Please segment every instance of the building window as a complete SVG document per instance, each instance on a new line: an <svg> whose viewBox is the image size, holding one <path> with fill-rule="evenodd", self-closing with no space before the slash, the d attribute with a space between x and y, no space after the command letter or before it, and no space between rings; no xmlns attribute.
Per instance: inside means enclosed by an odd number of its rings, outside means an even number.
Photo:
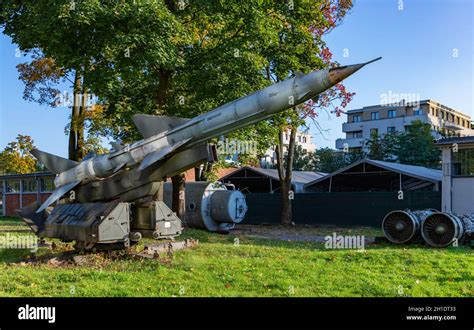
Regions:
<svg viewBox="0 0 474 330"><path fill-rule="evenodd" d="M361 116L359 115L354 115L353 118L353 122L361 122Z"/></svg>
<svg viewBox="0 0 474 330"><path fill-rule="evenodd" d="M387 133L392 134L390 133L395 133L396 131L394 126L390 127L387 127Z"/></svg>
<svg viewBox="0 0 474 330"><path fill-rule="evenodd" d="M396 110L389 110L388 113L388 118L395 118L396 116Z"/></svg>
<svg viewBox="0 0 474 330"><path fill-rule="evenodd" d="M47 178L45 179L41 179L41 192L50 192L54 190L54 179Z"/></svg>
<svg viewBox="0 0 474 330"><path fill-rule="evenodd" d="M362 138L362 131L355 131L357 132L353 132L353 138Z"/></svg>
<svg viewBox="0 0 474 330"><path fill-rule="evenodd" d="M441 113L441 119L445 119L445 114L442 110Z"/></svg>
<svg viewBox="0 0 474 330"><path fill-rule="evenodd" d="M20 191L20 180L7 180L6 183L6 193L19 193Z"/></svg>
<svg viewBox="0 0 474 330"><path fill-rule="evenodd" d="M378 130L377 128L374 128L370 129L370 133L371 137L373 135L378 135Z"/></svg>
<svg viewBox="0 0 474 330"><path fill-rule="evenodd" d="M25 179L22 181L23 185L23 192L37 192L37 183L36 179Z"/></svg>
<svg viewBox="0 0 474 330"><path fill-rule="evenodd" d="M452 152L452 176L474 176L474 149L461 149L456 152Z"/></svg>
<svg viewBox="0 0 474 330"><path fill-rule="evenodd" d="M376 112L371 112L371 120L378 120L379 118L379 113L378 111Z"/></svg>
<svg viewBox="0 0 474 330"><path fill-rule="evenodd" d="M421 115L422 113L421 109L419 108L413 110L413 115L416 116Z"/></svg>

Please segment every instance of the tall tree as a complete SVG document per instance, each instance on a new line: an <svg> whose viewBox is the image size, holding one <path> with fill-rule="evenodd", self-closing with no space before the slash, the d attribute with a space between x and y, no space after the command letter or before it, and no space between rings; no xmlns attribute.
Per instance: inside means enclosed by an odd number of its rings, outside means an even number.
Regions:
<svg viewBox="0 0 474 330"><path fill-rule="evenodd" d="M5 173L13 173L22 174L31 173L38 169L40 169L35 158L30 154L30 150L34 149L34 142L30 136L18 134L16 141L10 142L0 154L0 169Z"/></svg>
<svg viewBox="0 0 474 330"><path fill-rule="evenodd" d="M397 155L398 161L404 164L424 166L432 168L440 168L440 150L434 146L433 140L434 139L431 133L431 126L418 120L412 123L400 137L400 143Z"/></svg>
<svg viewBox="0 0 474 330"><path fill-rule="evenodd" d="M267 55L269 65L266 70L268 79L272 78L276 81L280 81L299 71L306 72L318 69L322 69L332 64L331 59L332 55L322 39L322 36L328 33L340 23L352 5L352 1L341 1L324 0L312 2L302 2L295 5L296 10L290 10L283 15L283 27L280 31L278 41L274 46L269 48ZM296 133L299 127L305 125L307 120L315 120L318 109L329 107L340 116L341 107L344 108L352 98L353 94L346 91L342 84L338 84L336 87L324 93L316 100L310 100L305 105L297 107L292 110L275 117L275 125L278 129L277 155L277 168L280 180L281 198L281 224L286 226L292 224L292 211L291 198L294 194L291 190L292 171ZM289 129L291 132L286 155L283 154L283 133ZM340 100L340 106L333 106L333 101Z"/></svg>

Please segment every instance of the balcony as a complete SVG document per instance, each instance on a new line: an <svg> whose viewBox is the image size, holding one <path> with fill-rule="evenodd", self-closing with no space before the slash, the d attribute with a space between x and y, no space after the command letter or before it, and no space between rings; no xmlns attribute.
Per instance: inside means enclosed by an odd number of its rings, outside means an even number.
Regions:
<svg viewBox="0 0 474 330"><path fill-rule="evenodd" d="M362 121L360 122L352 122L348 123L348 122L342 124L342 130L344 133L348 132L357 131L361 131L363 128L364 122Z"/></svg>
<svg viewBox="0 0 474 330"><path fill-rule="evenodd" d="M429 114L420 114L422 115L418 115L406 116L404 118L404 125L411 125L413 121L419 120L425 123L431 123L430 119L428 115Z"/></svg>
<svg viewBox="0 0 474 330"><path fill-rule="evenodd" d="M382 118L374 120L365 120L358 122L349 122L343 123L342 127L342 131L345 133L350 132L359 131L363 130L364 125L369 122L375 122L379 123L385 127L392 126L397 126L397 124L404 125L411 125L412 121L419 120L426 123L431 123L427 114L422 114L420 115L404 116L400 116L388 118Z"/></svg>
<svg viewBox="0 0 474 330"><path fill-rule="evenodd" d="M344 150L344 146L347 142L347 147L350 148L358 148L363 147L364 141L364 139L362 138L351 138L347 139L337 139L336 142L336 149L342 150L343 148Z"/></svg>

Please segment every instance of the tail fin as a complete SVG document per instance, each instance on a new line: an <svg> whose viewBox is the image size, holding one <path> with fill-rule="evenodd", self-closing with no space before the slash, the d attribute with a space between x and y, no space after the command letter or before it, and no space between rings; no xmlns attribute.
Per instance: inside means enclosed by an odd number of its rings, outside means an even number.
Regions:
<svg viewBox="0 0 474 330"><path fill-rule="evenodd" d="M135 125L143 137L147 138L178 126L187 122L189 119L174 117L160 116L141 114L137 114L132 117L132 119Z"/></svg>
<svg viewBox="0 0 474 330"><path fill-rule="evenodd" d="M41 206L36 212L36 213L40 213L50 205L61 198L64 195L71 190L81 182L79 181L73 181L75 182L68 183L60 187L53 191L53 192L48 198Z"/></svg>
<svg viewBox="0 0 474 330"><path fill-rule="evenodd" d="M35 202L23 208L15 211L24 221L31 229L35 235L40 236L45 228L45 222L50 213L46 209L39 213L35 213L40 206L40 203Z"/></svg>
<svg viewBox="0 0 474 330"><path fill-rule="evenodd" d="M67 170L79 164L74 161L57 156L34 148L31 152L39 161L41 163L45 166L52 172L57 174Z"/></svg>

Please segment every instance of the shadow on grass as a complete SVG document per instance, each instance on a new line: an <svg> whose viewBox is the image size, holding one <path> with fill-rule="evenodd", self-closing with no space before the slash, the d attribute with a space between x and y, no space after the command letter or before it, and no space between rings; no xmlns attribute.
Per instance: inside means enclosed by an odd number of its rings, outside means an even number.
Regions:
<svg viewBox="0 0 474 330"><path fill-rule="evenodd" d="M23 261L27 259L32 256L33 252L29 249L0 249L0 263L15 263Z"/></svg>
<svg viewBox="0 0 474 330"><path fill-rule="evenodd" d="M252 245L268 247L284 248L285 249L334 251L336 249L326 249L324 243L318 242L299 241L293 240L284 240L272 238L262 238L243 235L224 234L210 233L204 230L190 229L186 229L179 239L193 238L196 239L203 243L212 243L230 245L240 244L245 245L247 244ZM442 251L455 254L460 254L471 253L472 249L468 245L463 245L458 247L436 248L428 246L423 242L419 242L411 244L402 244L398 245L387 242L376 243L366 244L364 248L367 250L397 250L401 251L406 250L417 250L422 249L427 251L430 250L434 252L438 251ZM339 249L342 250L356 250L354 249Z"/></svg>

